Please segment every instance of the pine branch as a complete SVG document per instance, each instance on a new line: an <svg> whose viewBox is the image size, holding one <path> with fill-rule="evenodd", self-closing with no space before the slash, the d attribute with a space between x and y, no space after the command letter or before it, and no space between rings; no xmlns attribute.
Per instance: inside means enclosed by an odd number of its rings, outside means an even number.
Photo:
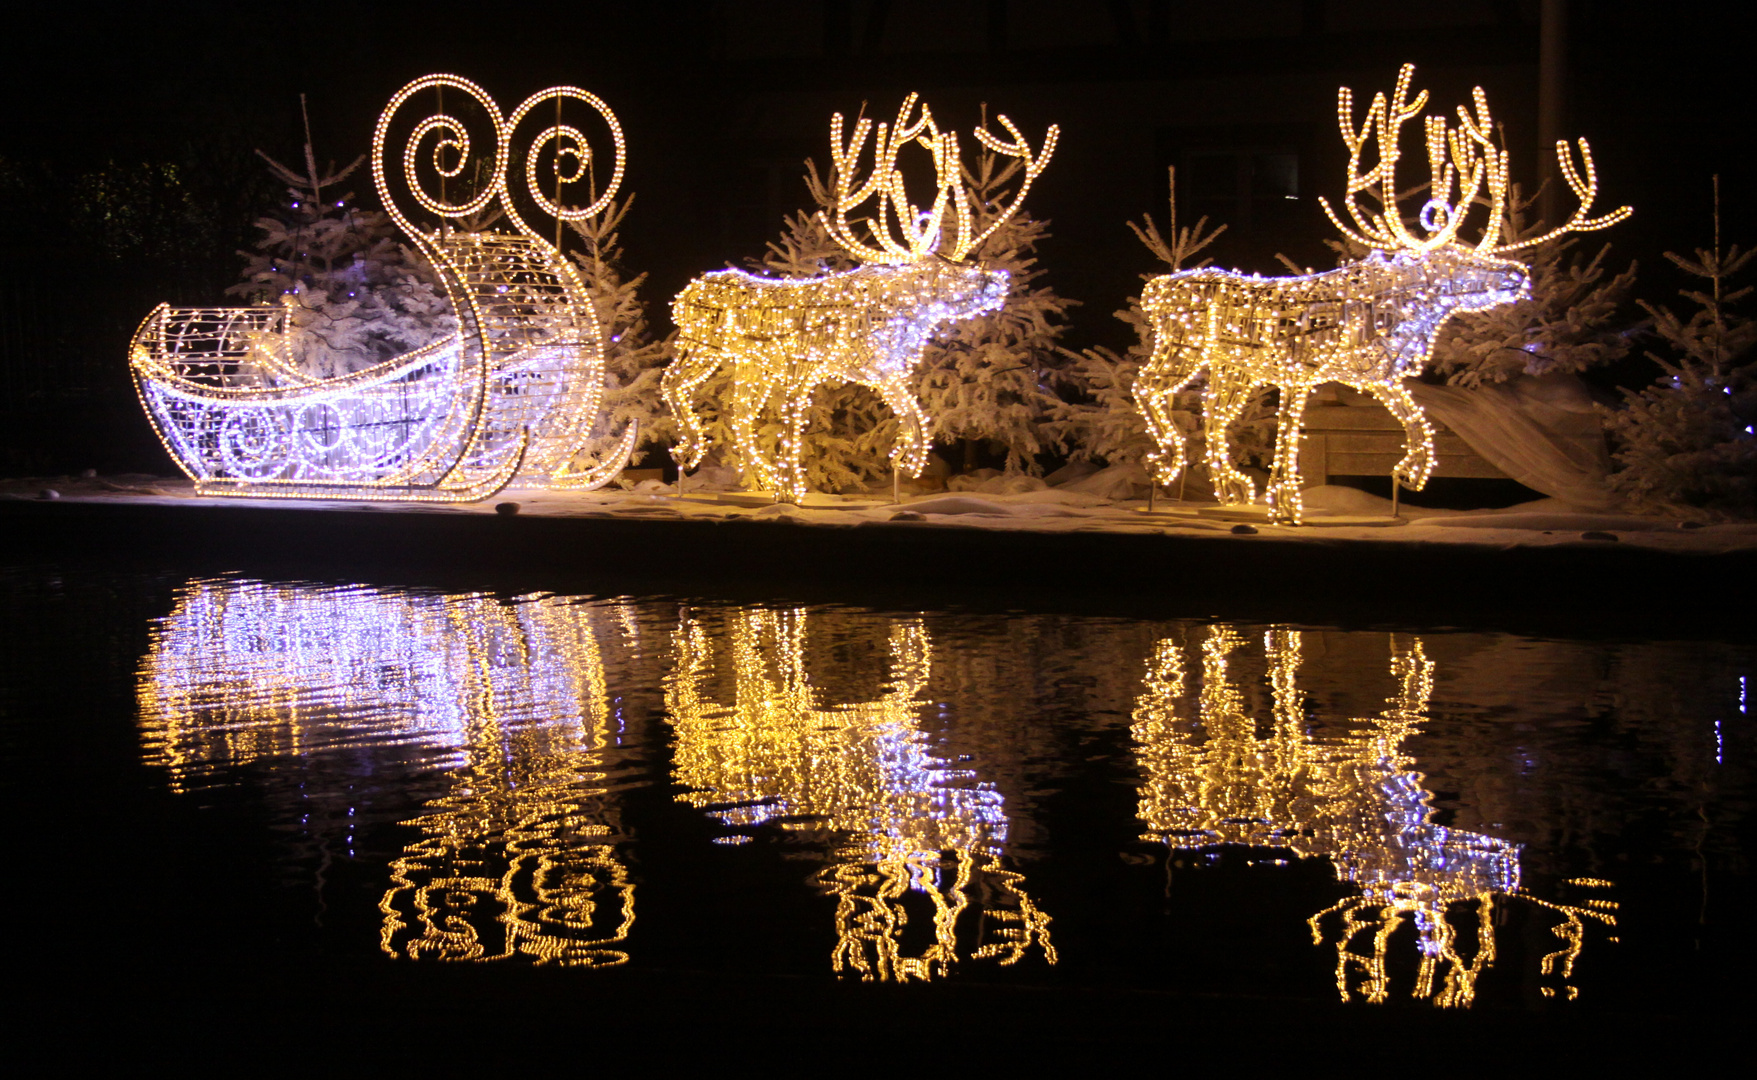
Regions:
<svg viewBox="0 0 1757 1080"><path fill-rule="evenodd" d="M303 176L275 160L259 148L254 152L268 163L272 174L278 179L289 185L289 189L294 195L320 202L322 188L332 186L347 178L365 161L366 155L362 154L346 167L337 171L331 161L329 174L320 178L313 163L309 174Z"/></svg>

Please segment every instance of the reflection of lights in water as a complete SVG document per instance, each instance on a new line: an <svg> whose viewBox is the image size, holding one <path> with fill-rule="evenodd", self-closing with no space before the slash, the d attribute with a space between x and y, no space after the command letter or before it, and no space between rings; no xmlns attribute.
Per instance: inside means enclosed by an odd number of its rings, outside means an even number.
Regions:
<svg viewBox="0 0 1757 1080"><path fill-rule="evenodd" d="M391 863L391 887L381 902L383 948L394 955L451 960L487 960L521 955L559 964L606 966L627 961L623 944L633 920L633 887L616 853L617 817L602 786L603 752L613 733L597 624L611 614L601 607L542 597L508 605L482 595L457 596L209 580L192 585L155 633L139 686L148 760L169 770L175 790L185 790L229 767L343 751L368 744L437 750L452 769L451 790L408 823L423 834Z"/></svg>
<svg viewBox="0 0 1757 1080"><path fill-rule="evenodd" d="M1003 853L1008 827L1001 794L929 751L927 736L915 725L930 671L931 641L923 624L905 620L890 627L890 679L880 699L851 705L819 706L805 668L805 612L745 609L732 614L729 645L734 700L729 706L704 698L715 671L715 651L704 622L687 617L676 634L676 672L667 685L667 706L676 729L675 778L687 790L679 798L744 831L765 824L835 836L832 861L815 879L837 899L834 969L868 979L905 981L944 975L958 959L959 919L969 910L992 940L978 943L967 955L1013 965L1036 945L1051 964L1056 960L1044 915L1023 890L1023 875L1004 867ZM906 953L906 926L925 900L933 938L916 956Z"/></svg>
<svg viewBox="0 0 1757 1080"><path fill-rule="evenodd" d="M1419 959L1413 995L1443 1006L1468 1006L1474 1000L1477 977L1495 960L1494 903L1497 896L1516 896L1563 916L1553 930L1563 947L1541 959L1541 972L1567 980L1584 943L1584 922L1589 919L1615 927L1614 901L1591 899L1579 905L1554 905L1520 892L1519 845L1433 823L1429 797L1401 744L1419 730L1433 686L1433 668L1418 638L1405 650L1393 646L1389 668L1399 690L1383 712L1346 735L1317 738L1308 733L1304 698L1295 683L1301 660L1301 633L1273 628L1263 635L1273 699L1273 731L1262 737L1239 688L1227 676L1229 657L1246 645L1246 639L1226 625L1211 626L1201 648L1202 668L1196 718L1178 716L1186 680L1183 651L1173 639L1161 640L1149 663L1132 728L1145 777L1139 808L1149 839L1176 849L1200 849L1227 844L1286 849L1301 857L1326 856L1340 879L1358 891L1309 919L1315 943L1334 927L1339 989L1345 1001L1357 992L1375 1003L1387 999L1390 938L1406 922L1415 929ZM1455 923L1461 908L1474 906L1475 941L1467 944ZM1577 878L1569 884L1583 888L1608 887L1609 882ZM1571 999L1576 988L1565 984L1560 992Z"/></svg>

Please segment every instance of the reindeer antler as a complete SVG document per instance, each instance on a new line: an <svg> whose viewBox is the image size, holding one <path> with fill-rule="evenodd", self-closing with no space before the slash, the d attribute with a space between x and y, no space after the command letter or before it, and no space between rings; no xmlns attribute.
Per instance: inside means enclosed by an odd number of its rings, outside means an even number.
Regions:
<svg viewBox="0 0 1757 1080"><path fill-rule="evenodd" d="M912 92L904 101L894 125L878 124L874 144L874 168L870 177L855 190L849 191L860 155L874 126L870 118L858 117L853 135L843 142L844 116L838 112L831 117L832 160L835 171L835 219L820 211L819 218L836 241L862 261L882 263L907 263L926 253L926 236L935 235L945 199L943 180L930 225L911 221L917 212L908 202L900 171L895 166L897 155L906 144L919 139L933 151L937 170L944 152L943 141L925 103L913 124L908 119L920 97ZM877 195L877 215L866 221L877 247L862 241L848 220L847 212L865 202ZM902 225L906 244L891 236L885 227L887 206L893 209Z"/></svg>
<svg viewBox="0 0 1757 1080"><path fill-rule="evenodd" d="M1596 230L1617 223L1633 213L1628 205L1598 218L1586 217L1597 191L1596 171L1585 139L1578 140L1583 167L1576 170L1566 141L1556 144L1563 176L1583 203L1568 221L1540 236L1515 243L1497 244L1505 219L1509 188L1509 154L1493 140L1494 127L1484 90L1476 86L1471 97L1474 109L1458 106L1458 127L1452 130L1443 117L1427 117L1424 122L1432 178L1419 221L1428 235L1419 239L1409 231L1398 212L1394 170L1399 159L1398 132L1402 124L1420 112L1427 102L1427 91L1408 101L1414 64L1402 65L1392 98L1377 94L1358 130L1353 125L1353 93L1347 86L1339 90L1338 117L1343 139L1351 151L1345 205L1357 229L1346 225L1321 195L1319 201L1327 216L1345 236L1365 246L1381 250L1427 252L1456 241L1467 214L1487 185L1489 218L1474 250L1481 255L1495 255L1538 244L1568 232ZM1364 211L1355 201L1355 194L1378 185L1379 212ZM1377 141L1380 159L1372 170L1361 173L1361 155L1369 141Z"/></svg>
<svg viewBox="0 0 1757 1080"><path fill-rule="evenodd" d="M912 92L904 101L893 125L877 124L873 145L874 169L868 180L851 190L859 157L874 129L872 120L860 116L851 135L844 141L845 119L839 112L831 117L832 161L835 169L834 218L822 211L817 215L834 240L861 261L891 264L911 262L938 251L955 260L962 259L1015 214L1033 181L1048 163L1060 135L1058 126L1049 127L1042 151L1034 156L1019 129L1004 115L997 118L1013 139L1005 143L981 127L974 134L990 150L1024 160L1026 177L1011 204L979 236L971 237L971 205L962 181L961 156L956 132L939 130L926 103L912 122L910 116L920 99ZM902 148L913 140L931 151L936 177L935 201L926 213L909 201L896 159ZM849 221L847 212L876 196L876 215L865 220L874 243L863 241ZM955 237L947 248L942 229L948 211L956 218ZM888 228L894 218L896 237Z"/></svg>
<svg viewBox="0 0 1757 1080"><path fill-rule="evenodd" d="M1408 233L1396 211L1395 168L1400 156L1398 137L1402 124L1421 113L1429 97L1424 89L1413 102L1407 101L1415 65L1406 63L1400 70L1393 97L1389 102L1383 92L1376 94L1358 131L1353 126L1353 91L1346 86L1338 90L1338 119L1344 143L1350 148L1349 177L1344 203L1359 231L1347 227L1322 195L1319 201L1327 216L1348 238L1369 247L1388 251L1421 245ZM1364 211L1355 200L1355 194L1379 184L1381 209L1377 215ZM1362 153L1370 139L1378 143L1379 161L1368 173L1360 173Z"/></svg>
<svg viewBox="0 0 1757 1080"><path fill-rule="evenodd" d="M1539 236L1522 241L1491 247L1485 245L1479 249L1486 254L1500 254L1540 244L1566 233L1594 231L1613 225L1629 217L1634 211L1628 204L1597 218L1586 217L1597 194L1596 171L1587 140L1583 137L1578 140L1582 170L1576 170L1567 140L1559 140L1556 144L1558 163L1566 182L1582 201L1569 220ZM1505 154L1503 153L1503 184Z"/></svg>
<svg viewBox="0 0 1757 1080"><path fill-rule="evenodd" d="M974 133L979 143L996 153L1021 159L1024 164L1024 178L1011 204L980 234L973 238L969 237L969 207L967 197L961 184L956 185L959 201L959 238L948 257L962 259L995 232L1017 212L1034 181L1050 161L1059 140L1059 126L1053 124L1047 129L1041 152L1034 156L1023 134L1005 114L999 114L996 118L1012 138L1011 142L1003 142L983 127L976 128Z"/></svg>

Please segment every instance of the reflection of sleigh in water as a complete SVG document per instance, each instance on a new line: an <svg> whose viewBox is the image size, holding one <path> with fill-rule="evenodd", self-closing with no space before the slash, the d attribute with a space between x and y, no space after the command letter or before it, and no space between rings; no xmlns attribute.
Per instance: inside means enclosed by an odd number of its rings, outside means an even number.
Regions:
<svg viewBox="0 0 1757 1080"><path fill-rule="evenodd" d="M541 208L571 220L603 209L620 181L623 159L620 131L606 106L585 92L561 87L535 95L505 122L491 100L472 84L443 75L411 83L389 105L379 123L374 156L375 179L388 211L438 271L459 329L428 345L358 372L326 378L304 375L294 362L286 310L272 307L194 309L160 306L142 323L131 345L131 368L142 403L169 452L204 494L469 502L490 496L517 477L543 487L592 489L619 474L634 449L637 432L633 424L590 466L574 466L592 440L604 389L604 342L581 278L559 249L527 226L514 207L506 185L513 129L537 103L584 100L600 112L616 139L616 168L606 190L584 210L570 211L539 197ZM488 184L465 205L436 202L416 188L416 201L445 221L431 231L417 227L394 206L385 174L384 140L395 113L417 90L458 88L482 106L494 128L494 167ZM432 158L448 177L462 170L440 155L470 142L447 116L416 126L403 164L411 172L424 137L438 139ZM578 160L587 155L579 129L558 125L539 136L524 159L528 185L535 194L535 157L551 141ZM455 231L448 222L480 213L498 198L517 233Z"/></svg>
<svg viewBox="0 0 1757 1080"><path fill-rule="evenodd" d="M615 641L639 642L628 610L553 596L510 605L480 594L444 595L353 587L334 588L228 579L191 582L156 631L140 672L139 713L147 762L166 769L174 792L204 788L246 765L265 786L266 807L276 826L317 845L390 823L383 802L359 806L342 791L368 769L422 776L443 769L441 789L417 816L399 821L407 842L389 864L389 883L379 903L381 948L393 956L442 961L526 960L564 966L607 967L625 963L636 898L622 852L620 806L603 781L620 724L606 684L606 649Z"/></svg>

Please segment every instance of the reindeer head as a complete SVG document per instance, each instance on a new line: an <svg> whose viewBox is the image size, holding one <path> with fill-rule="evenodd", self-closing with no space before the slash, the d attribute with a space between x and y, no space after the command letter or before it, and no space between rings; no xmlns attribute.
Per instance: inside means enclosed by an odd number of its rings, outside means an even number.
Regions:
<svg viewBox="0 0 1757 1080"><path fill-rule="evenodd" d="M1425 186L1429 196L1414 220L1421 234L1412 231L1399 211L1395 170L1400 158L1399 130L1406 121L1421 114L1429 98L1426 91L1409 100L1414 64L1404 64L1400 71L1392 97L1376 94L1359 129L1354 126L1352 91L1345 86L1339 90L1338 118L1342 136L1351 153L1345 206L1354 226L1347 225L1322 196L1323 211L1346 237L1375 251L1444 259L1459 266L1478 268L1485 292L1499 292L1507 302L1509 290L1524 290L1527 276L1523 266L1498 256L1542 243L1564 234L1602 229L1627 218L1633 211L1628 205L1596 218L1588 216L1597 192L1596 171L1587 141L1579 139L1580 167L1576 168L1568 142L1559 140L1556 147L1561 173L1581 203L1569 220L1541 235L1517 241L1499 242L1507 232L1509 152L1494 142L1492 117L1482 87L1473 90L1474 113L1464 106L1457 107L1458 127L1452 128L1443 115L1423 118L1432 179ZM1461 240L1461 231L1472 209L1479 204L1489 208L1481 236L1472 245ZM1376 145L1378 162L1363 173L1362 155L1370 141ZM1377 198L1379 210L1362 209L1354 197L1365 190Z"/></svg>
<svg viewBox="0 0 1757 1080"><path fill-rule="evenodd" d="M858 118L852 134L844 141L844 116L837 112L831 119L832 159L834 167L834 218L823 212L818 216L834 240L863 264L934 267L940 277L953 268L968 278L970 267L957 265L1015 214L1026 194L1053 154L1060 128L1050 125L1039 153L1034 154L1019 129L1004 114L996 117L1013 141L1003 141L981 126L973 131L978 142L996 153L1021 159L1024 178L1011 203L974 236L971 200L962 182L962 167L956 131L940 131L925 102L912 120L920 96L912 92L904 101L894 124L877 123L873 143L874 169L864 183L856 184L857 162L876 126L870 118ZM930 151L936 175L934 200L926 211L910 201L896 160L901 150L913 141ZM863 239L848 219L849 210L874 199L877 211L864 222L871 241Z"/></svg>

